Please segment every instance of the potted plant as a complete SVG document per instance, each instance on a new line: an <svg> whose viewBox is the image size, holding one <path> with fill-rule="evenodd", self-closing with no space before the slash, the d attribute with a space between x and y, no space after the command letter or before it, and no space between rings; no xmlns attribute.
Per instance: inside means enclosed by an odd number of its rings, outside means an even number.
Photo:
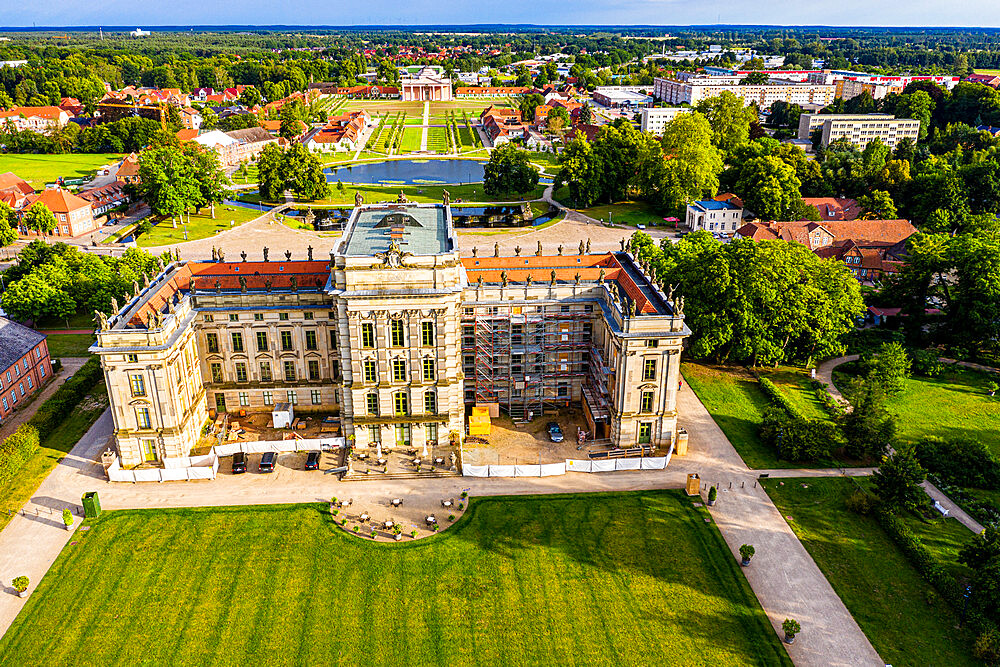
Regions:
<svg viewBox="0 0 1000 667"><path fill-rule="evenodd" d="M468 496L468 492L466 491L462 491L460 495L460 496L462 499L466 499Z"/></svg>
<svg viewBox="0 0 1000 667"><path fill-rule="evenodd" d="M451 514L448 516L448 520L451 522L455 521L456 517L456 515L455 514Z"/></svg>
<svg viewBox="0 0 1000 667"><path fill-rule="evenodd" d="M436 522L434 525L433 523L432 530L435 532L437 532L439 528L439 526Z"/></svg>
<svg viewBox="0 0 1000 667"><path fill-rule="evenodd" d="M415 539L417 537L418 531L416 530L412 530L410 534L411 534L411 538Z"/></svg>
<svg viewBox="0 0 1000 667"><path fill-rule="evenodd" d="M460 511L464 509L464 503L462 503L460 502L457 506L458 510L460 510Z"/></svg>
<svg viewBox="0 0 1000 667"><path fill-rule="evenodd" d="M336 505L338 501L337 497L332 497L330 501L330 511L331 515L336 515L337 513L336 509Z"/></svg>
<svg viewBox="0 0 1000 667"><path fill-rule="evenodd" d="M795 639L795 635L801 631L801 626L795 619L785 619L782 624L782 630L784 631L785 635L784 641L789 644L793 644Z"/></svg>
<svg viewBox="0 0 1000 667"><path fill-rule="evenodd" d="M716 487L712 486L709 491L708 495L707 506L714 506L716 502L717 498L718 492Z"/></svg>
<svg viewBox="0 0 1000 667"><path fill-rule="evenodd" d="M402 528L398 524L393 527L393 533L395 541L400 541L402 538Z"/></svg>
<svg viewBox="0 0 1000 667"><path fill-rule="evenodd" d="M29 584L29 577L21 575L13 579L12 584L19 597L27 597L27 591Z"/></svg>
<svg viewBox="0 0 1000 667"><path fill-rule="evenodd" d="M66 530L72 530L73 520L73 516L72 511L68 508L63 510L62 516L63 520Z"/></svg>
<svg viewBox="0 0 1000 667"><path fill-rule="evenodd" d="M376 539L377 535L377 530L374 528L372 528L371 533L371 537L372 539Z"/></svg>
<svg viewBox="0 0 1000 667"><path fill-rule="evenodd" d="M353 528L353 532L357 533L355 534L359 533L359 526L357 525L356 524Z"/></svg>
<svg viewBox="0 0 1000 667"><path fill-rule="evenodd" d="M747 566L750 564L751 560L755 553L755 549L752 545L744 544L739 548L739 552L742 558L742 566Z"/></svg>

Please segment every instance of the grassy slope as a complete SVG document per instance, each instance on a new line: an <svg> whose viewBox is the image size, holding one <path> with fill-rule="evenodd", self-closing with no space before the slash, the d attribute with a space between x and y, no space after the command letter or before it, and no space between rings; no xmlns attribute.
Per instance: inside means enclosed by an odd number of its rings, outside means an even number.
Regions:
<svg viewBox="0 0 1000 667"><path fill-rule="evenodd" d="M117 154L74 154L0 154L0 173L12 172L24 179L37 189L43 189L45 184L55 182L59 177L76 178L89 176L96 168L116 161L122 157Z"/></svg>
<svg viewBox="0 0 1000 667"><path fill-rule="evenodd" d="M205 207L200 215L190 215L190 222L187 226L188 234L188 240L195 240L213 236L216 232L231 229L230 221L235 221L237 226L263 215L264 212L239 206L220 205L216 207L216 218L212 220L210 210ZM167 245L184 242L184 225L179 223L176 229L172 228L170 220L166 219L153 227L149 233L141 235L136 244L145 248ZM186 214L183 219L187 222L188 218Z"/></svg>
<svg viewBox="0 0 1000 667"><path fill-rule="evenodd" d="M971 638L956 628L955 611L939 599L928 605L927 594L930 587L885 534L874 518L861 516L846 510L843 500L856 490L851 480L844 478L771 480L761 482L782 514L792 519L788 522L886 663L901 665L978 665L970 655ZM952 558L960 543L971 538L971 533L952 519L919 527L922 532L937 537L924 543L940 558ZM916 529L918 521L910 523Z"/></svg>
<svg viewBox="0 0 1000 667"><path fill-rule="evenodd" d="M108 512L65 549L0 643L0 654L17 656L20 664L371 664L678 664L791 664L715 527L677 491L632 494L478 499L461 525L439 536L400 545L379 545L340 533L320 505Z"/></svg>
<svg viewBox="0 0 1000 667"><path fill-rule="evenodd" d="M107 406L108 402L106 385L102 382L96 385L87 396L70 414L60 427L53 432L41 445L41 449L28 461L15 478L4 484L0 484L0 530L10 521L6 510L17 510L30 499L44 479L55 466L71 449L97 419Z"/></svg>
<svg viewBox="0 0 1000 667"><path fill-rule="evenodd" d="M669 225L662 220L664 215L658 212L651 204L641 201L628 201L612 204L602 204L576 210L592 218L606 221L610 213L613 224L633 226L639 224L650 225ZM556 199L565 205L571 207L573 203L570 198L568 189L562 187L555 195ZM558 166L553 166L552 171L558 170ZM670 228L674 227L673 223L669 223Z"/></svg>
<svg viewBox="0 0 1000 667"><path fill-rule="evenodd" d="M800 412L805 417L811 419L828 419L829 417L822 404L809 385L810 379L805 370L787 367L783 367L776 370L761 370L761 376L769 378Z"/></svg>
<svg viewBox="0 0 1000 667"><path fill-rule="evenodd" d="M989 397L986 392L986 384L991 380L984 374L965 369L947 366L938 378L913 377L907 380L904 391L887 402L888 408L898 416L899 437L904 440L913 441L927 437L978 439L1000 455L1000 397ZM853 366L842 366L835 375L835 384L843 389Z"/></svg>

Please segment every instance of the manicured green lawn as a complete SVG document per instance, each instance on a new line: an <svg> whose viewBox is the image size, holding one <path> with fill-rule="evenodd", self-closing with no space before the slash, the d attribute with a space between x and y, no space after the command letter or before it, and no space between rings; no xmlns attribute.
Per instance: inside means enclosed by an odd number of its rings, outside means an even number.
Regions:
<svg viewBox="0 0 1000 667"><path fill-rule="evenodd" d="M398 151L403 153L412 152L421 150L422 133L423 129L420 127L407 127L403 130L402 139Z"/></svg>
<svg viewBox="0 0 1000 667"><path fill-rule="evenodd" d="M768 404L768 400L753 377L737 368L709 366L687 362L682 364L682 374L750 469L802 467L801 463L786 462L778 460L775 450L762 441L758 434L764 411Z"/></svg>
<svg viewBox="0 0 1000 667"><path fill-rule="evenodd" d="M43 189L47 183L54 183L59 177L76 178L91 176L95 169L120 159L122 155L114 154L74 154L0 154L0 173L12 172L24 179L37 189Z"/></svg>
<svg viewBox="0 0 1000 667"><path fill-rule="evenodd" d="M90 355L88 348L95 342L95 337L91 334L48 334L47 341L50 357L54 358L71 357L86 357ZM96 329L95 325L92 321L89 326Z"/></svg>
<svg viewBox="0 0 1000 667"><path fill-rule="evenodd" d="M776 369L760 370L761 376L770 379L798 410L805 417L809 419L829 419L829 415L821 402L809 385L810 377L806 370L790 367L780 367Z"/></svg>
<svg viewBox="0 0 1000 667"><path fill-rule="evenodd" d="M600 220L607 221L610 214L612 224L634 226L639 224L648 225L668 225L663 221L664 214L659 212L649 203L641 201L629 201L612 204L604 204L576 210L590 217ZM572 207L573 203L570 198L568 189L561 188L555 198L565 205ZM673 229L673 223L669 223L669 228Z"/></svg>
<svg viewBox="0 0 1000 667"><path fill-rule="evenodd" d="M240 206L232 206L222 205L216 207L216 218L212 219L210 210L206 208L198 215L191 214L190 222L187 226L188 236L187 240L196 240L212 236L219 231L224 231L232 228L229 221L235 221L235 227L265 214L261 211ZM166 219L153 227L149 233L141 235L137 241L137 245L144 248L161 246L184 242L184 225L179 222L176 229L172 228L170 220ZM184 215L184 221L188 222L188 216Z"/></svg>
<svg viewBox="0 0 1000 667"><path fill-rule="evenodd" d="M995 453L1000 454L1000 396L990 398L985 389L990 380L986 374L953 366L947 366L938 378L914 377L907 379L904 392L887 400L887 407L898 416L899 437L907 442L929 437L978 439L991 448ZM835 384L843 389L855 366L845 364L835 374Z"/></svg>
<svg viewBox="0 0 1000 667"><path fill-rule="evenodd" d="M303 664L466 665L654 664L787 665L791 663L714 525L703 520L709 515L677 491L613 495L545 496L475 500L463 522L439 536L400 544L377 544L339 532L322 505L268 506L107 512L66 547L0 643L0 652L24 664Z"/></svg>
<svg viewBox="0 0 1000 667"><path fill-rule="evenodd" d="M444 127L428 127L428 149L440 153L446 153L449 151L448 128Z"/></svg>
<svg viewBox="0 0 1000 667"><path fill-rule="evenodd" d="M107 389L104 383L100 381L76 407L62 424L41 444L41 448L27 461L15 478L0 486L0 531L10 521L7 510L15 511L23 506L34 494L44 479L56 465L75 445L108 406Z"/></svg>
<svg viewBox="0 0 1000 667"><path fill-rule="evenodd" d="M847 510L843 503L857 488L850 479L843 478L762 480L765 488L792 528L886 663L898 665L980 665L971 655L972 636L956 628L958 621L955 611L938 597L928 603L928 592L932 590L887 536L874 518L859 515ZM952 518L925 525L921 529L924 535L932 534L937 537L924 543L940 558L952 558L960 543L973 535ZM909 522L912 528L919 522L915 519Z"/></svg>

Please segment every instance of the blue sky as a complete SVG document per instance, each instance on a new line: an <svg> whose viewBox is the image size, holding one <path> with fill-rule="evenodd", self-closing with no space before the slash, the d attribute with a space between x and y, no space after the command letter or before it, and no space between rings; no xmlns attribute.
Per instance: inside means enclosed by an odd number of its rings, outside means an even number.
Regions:
<svg viewBox="0 0 1000 667"><path fill-rule="evenodd" d="M998 26L1000 21L994 0L968 0L959 6L945 0L843 0L836 2L809 0L773 0L766 2L723 0L367 0L363 2L338 0L179 0L162 1L136 0L50 0L28 3L0 2L0 26L91 25L129 26L239 24L289 24L293 25L531 23L543 25L590 24L644 24L673 25L722 23L735 24L926 26Z"/></svg>

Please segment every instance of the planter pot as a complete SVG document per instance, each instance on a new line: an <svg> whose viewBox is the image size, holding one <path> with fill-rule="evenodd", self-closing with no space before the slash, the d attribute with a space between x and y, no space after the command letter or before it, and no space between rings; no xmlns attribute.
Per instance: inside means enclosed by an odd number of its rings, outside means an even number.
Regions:
<svg viewBox="0 0 1000 667"><path fill-rule="evenodd" d="M394 537L395 542L396 541L400 541L402 539L402 535L401 534L396 534Z"/></svg>
<svg viewBox="0 0 1000 667"><path fill-rule="evenodd" d="M707 506L709 506L710 507L715 505L717 501L715 500L707 500Z"/></svg>
<svg viewBox="0 0 1000 667"><path fill-rule="evenodd" d="M750 565L751 559L749 558L744 558L741 564L745 567Z"/></svg>
<svg viewBox="0 0 1000 667"><path fill-rule="evenodd" d="M28 593L27 589L22 591L17 591L17 593L18 597L23 598L24 598L28 597Z"/></svg>
<svg viewBox="0 0 1000 667"><path fill-rule="evenodd" d="M73 527L70 523L70 525L65 525L64 523L65 528L67 531L71 531Z"/></svg>
<svg viewBox="0 0 1000 667"><path fill-rule="evenodd" d="M785 633L785 636L784 641L788 644L794 644L795 639L795 635L793 634Z"/></svg>

